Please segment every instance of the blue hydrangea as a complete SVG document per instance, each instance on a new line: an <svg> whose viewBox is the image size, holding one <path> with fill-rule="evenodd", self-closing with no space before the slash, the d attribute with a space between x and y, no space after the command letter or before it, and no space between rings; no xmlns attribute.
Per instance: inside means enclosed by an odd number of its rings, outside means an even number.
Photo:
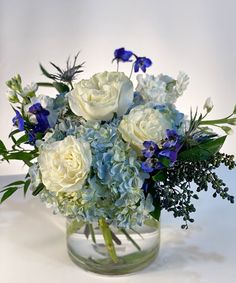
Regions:
<svg viewBox="0 0 236 283"><path fill-rule="evenodd" d="M122 140L120 135L117 130L120 119L115 119L108 124L106 123L102 125L96 122L79 122L68 121L64 120L64 124L58 126L51 138L52 139L59 135L68 135L68 129L76 136L84 139L90 143L92 154L92 168L86 183L81 190L75 193L57 193L57 194L44 190L41 194L41 199L54 208L54 212L59 212L65 216L80 219L87 221L95 221L102 217L106 218L109 221L113 221L118 227L127 228L137 225L141 225L151 211L154 209L152 205L151 196L146 199L142 188L144 181L149 175L143 172L137 153L126 143Z"/></svg>

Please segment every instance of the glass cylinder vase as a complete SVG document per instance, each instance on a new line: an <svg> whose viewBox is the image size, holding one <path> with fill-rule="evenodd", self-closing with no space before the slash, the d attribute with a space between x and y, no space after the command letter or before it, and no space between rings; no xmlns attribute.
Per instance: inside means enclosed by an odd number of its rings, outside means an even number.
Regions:
<svg viewBox="0 0 236 283"><path fill-rule="evenodd" d="M154 261L158 253L160 245L160 224L156 219L151 218L144 222L144 226L138 226L131 229L119 229L112 225L107 225L112 240L111 241L112 246L108 243L99 223L89 223L79 222L76 220L67 219L67 246L69 255L74 263L86 270L100 274L111 275L119 275L131 273L138 271L144 268ZM113 249L111 254L110 248Z"/></svg>

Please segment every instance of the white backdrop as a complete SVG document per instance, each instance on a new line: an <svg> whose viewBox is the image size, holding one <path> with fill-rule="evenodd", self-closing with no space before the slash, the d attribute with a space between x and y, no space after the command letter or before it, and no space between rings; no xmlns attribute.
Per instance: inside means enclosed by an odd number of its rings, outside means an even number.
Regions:
<svg viewBox="0 0 236 283"><path fill-rule="evenodd" d="M177 0L128 0L92 0L0 0L0 125L0 138L10 146L7 136L12 127L12 119L13 113L5 96L6 89L4 82L17 73L21 73L24 83L43 80L38 65L39 61L47 65L48 60L63 65L68 55L72 55L81 50L81 61L86 60L85 72L80 77L88 77L95 72L115 69L111 62L114 49L123 46L136 52L151 58L154 63L149 72L156 74L160 72L175 76L180 69L190 74L191 83L184 97L179 100L178 108L187 114L190 106L202 106L207 97L211 96L215 105L214 111L211 116L217 118L223 117L230 112L236 102L236 35L235 31L236 21L235 13L236 5L235 0ZM14 174L23 172L24 168L17 162L9 166L5 164L0 164L0 174ZM228 138L223 151L236 154L235 140L236 134L234 134ZM127 70L125 65L122 70Z"/></svg>

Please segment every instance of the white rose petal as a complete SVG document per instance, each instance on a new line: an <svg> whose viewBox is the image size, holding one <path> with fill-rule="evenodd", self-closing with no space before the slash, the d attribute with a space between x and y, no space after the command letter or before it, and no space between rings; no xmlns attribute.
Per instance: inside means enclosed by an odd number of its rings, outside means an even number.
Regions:
<svg viewBox="0 0 236 283"><path fill-rule="evenodd" d="M94 75L91 79L87 80L83 80L76 84L74 89L68 94L68 99L71 110L78 116L81 116L87 120L98 121L108 121L112 119L115 112L119 116L125 114L132 103L133 99L133 85L129 78L123 73L119 72L102 72Z"/></svg>
<svg viewBox="0 0 236 283"><path fill-rule="evenodd" d="M38 158L38 162L40 171L42 176L42 181L45 186L48 190L56 192L60 191L67 192L71 192L79 190L85 182L89 173L92 160L91 150L89 143L79 140L72 136L68 136L63 140L44 145L40 150L40 154Z"/></svg>
<svg viewBox="0 0 236 283"><path fill-rule="evenodd" d="M124 116L118 128L124 140L132 145L137 149L143 149L143 141L153 141L160 145L161 140L165 138L166 129L171 129L172 127L171 121L164 116L158 109L155 109L149 105L141 105L132 109L129 114Z"/></svg>

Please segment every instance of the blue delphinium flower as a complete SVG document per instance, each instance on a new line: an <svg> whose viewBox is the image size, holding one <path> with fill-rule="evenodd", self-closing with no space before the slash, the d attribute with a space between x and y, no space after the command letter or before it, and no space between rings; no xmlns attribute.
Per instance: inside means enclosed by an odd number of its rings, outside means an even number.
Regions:
<svg viewBox="0 0 236 283"><path fill-rule="evenodd" d="M158 153L160 150L157 144L156 144L152 141L146 141L142 144L144 145L144 149L142 151L144 157L149 158Z"/></svg>
<svg viewBox="0 0 236 283"><path fill-rule="evenodd" d="M143 171L147 173L151 173L173 165L176 161L177 159L178 153L181 147L181 138L177 133L175 130L168 130L170 129L166 130L166 138L162 145L161 149L160 147L152 141L147 141L143 142L144 148L142 151L143 155L146 159L142 162L141 167Z"/></svg>
<svg viewBox="0 0 236 283"><path fill-rule="evenodd" d="M143 163L142 161L141 167L144 172L149 173L153 172L154 170L154 163L152 158L147 158Z"/></svg>
<svg viewBox="0 0 236 283"><path fill-rule="evenodd" d="M160 152L158 156L160 157L164 157L168 159L170 161L170 165L174 163L177 159L177 155L178 151L174 148L175 149L165 149Z"/></svg>
<svg viewBox="0 0 236 283"><path fill-rule="evenodd" d="M180 144L180 137L177 133L176 130L172 130L168 129L166 131L166 139L164 143L163 142L163 147L166 148L170 148L172 147L179 148Z"/></svg>
<svg viewBox="0 0 236 283"><path fill-rule="evenodd" d="M125 48L119 48L115 50L114 53L114 57L113 61L115 60L125 62L131 62L131 60L130 59L133 54L133 52L131 51L125 50Z"/></svg>
<svg viewBox="0 0 236 283"><path fill-rule="evenodd" d="M24 124L25 126L24 120L22 116L18 110L14 109L16 114L16 115L12 120L14 126L17 126L20 131L23 131L24 129Z"/></svg>
<svg viewBox="0 0 236 283"><path fill-rule="evenodd" d="M148 58L144 57L137 57L137 58L134 64L134 72L138 72L140 68L144 73L146 72L146 68L150 67L152 65L152 61Z"/></svg>
<svg viewBox="0 0 236 283"><path fill-rule="evenodd" d="M35 103L29 108L29 112L35 115L36 117L37 122L38 122L34 129L33 129L35 133L40 132L40 133L44 133L50 127L47 116L50 114L49 111L43 108L40 103Z"/></svg>

